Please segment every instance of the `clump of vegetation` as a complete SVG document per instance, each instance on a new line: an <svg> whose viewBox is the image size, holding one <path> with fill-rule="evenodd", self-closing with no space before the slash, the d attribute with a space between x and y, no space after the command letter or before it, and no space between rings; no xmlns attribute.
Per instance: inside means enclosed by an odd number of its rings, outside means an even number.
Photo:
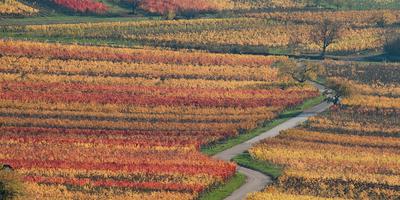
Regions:
<svg viewBox="0 0 400 200"><path fill-rule="evenodd" d="M133 12L137 9L141 9L145 11L150 13L159 14L163 16L167 19L174 19L178 16L182 16L186 18L192 18L196 16L201 13L212 12L216 12L222 10L231 8L231 4L230 1L224 0L198 0L194 1L186 0L137 0L131 0L132 4Z"/></svg>
<svg viewBox="0 0 400 200"><path fill-rule="evenodd" d="M312 31L310 35L312 41L320 45L321 47L321 51L320 56L323 60L325 58L326 52L328 47L339 39L341 35L341 31L344 25L340 23L329 19L324 19L324 20L318 23Z"/></svg>
<svg viewBox="0 0 400 200"><path fill-rule="evenodd" d="M328 79L326 83L327 87L331 89L331 90L326 91L325 96L326 94L328 102L332 102L334 105L338 105L342 102L340 102L343 97L348 97L356 94L356 92L351 85L347 83L339 82L335 79Z"/></svg>
<svg viewBox="0 0 400 200"><path fill-rule="evenodd" d="M319 76L323 74L325 70L323 66L317 63L309 62L303 63L299 63L291 59L287 60L278 62L274 64L274 67L278 68L280 77L289 77L293 80L297 82L302 83L306 82L308 80L316 80Z"/></svg>
<svg viewBox="0 0 400 200"><path fill-rule="evenodd" d="M393 24L397 22L397 18L396 15L388 11L387 11L385 12L384 12L380 15L376 17L374 21L375 21L376 25L382 28L386 27L388 25Z"/></svg>
<svg viewBox="0 0 400 200"><path fill-rule="evenodd" d="M5 165L0 165L0 200L9 200L16 199L22 197L25 193L24 187L22 182L22 178L14 171L9 166Z"/></svg>
<svg viewBox="0 0 400 200"><path fill-rule="evenodd" d="M400 36L391 36L391 37L387 39L384 45L384 52L389 55L394 56L400 56Z"/></svg>

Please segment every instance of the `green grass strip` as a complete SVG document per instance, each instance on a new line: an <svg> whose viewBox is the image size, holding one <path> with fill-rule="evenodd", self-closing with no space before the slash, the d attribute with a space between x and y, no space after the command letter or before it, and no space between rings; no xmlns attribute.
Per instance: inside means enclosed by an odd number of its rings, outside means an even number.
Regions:
<svg viewBox="0 0 400 200"><path fill-rule="evenodd" d="M271 177L276 180L282 173L282 168L274 164L270 163L266 161L257 160L252 157L251 156L248 152L244 153L236 156L231 160L237 163L238 165L251 169L258 171Z"/></svg>
<svg viewBox="0 0 400 200"><path fill-rule="evenodd" d="M240 173L236 173L235 175L224 184L222 184L211 190L207 192L202 194L199 199L200 200L220 200L224 199L234 192L234 191L242 186L246 181L246 177L245 175Z"/></svg>
<svg viewBox="0 0 400 200"><path fill-rule="evenodd" d="M307 100L302 104L295 107L287 110L281 113L278 118L275 119L266 123L261 127L254 129L249 132L245 134L240 134L239 136L226 139L215 143L210 145L204 146L201 148L201 152L207 155L211 156L244 142L253 138L283 123L291 118L296 116L302 113L306 109L310 108L320 103L324 100L324 96L320 96L315 98Z"/></svg>

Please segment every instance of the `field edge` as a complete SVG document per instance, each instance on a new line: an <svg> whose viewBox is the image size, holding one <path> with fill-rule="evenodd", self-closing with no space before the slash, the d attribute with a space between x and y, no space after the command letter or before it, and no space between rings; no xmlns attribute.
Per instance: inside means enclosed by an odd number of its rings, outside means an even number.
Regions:
<svg viewBox="0 0 400 200"><path fill-rule="evenodd" d="M209 156L212 156L225 150L226 150L253 138L285 122L291 118L296 116L300 114L305 110L319 104L324 101L325 96L320 96L316 97L305 101L301 104L295 107L287 109L285 112L280 113L278 117L270 121L264 123L263 126L254 129L248 132L249 133L242 134L236 137L229 138L211 145L201 147L201 152Z"/></svg>
<svg viewBox="0 0 400 200"><path fill-rule="evenodd" d="M219 185L214 188L210 188L210 190L200 195L199 200L221 200L227 197L231 194L237 189L241 187L246 181L246 177L244 174L237 172L233 177L223 184Z"/></svg>
<svg viewBox="0 0 400 200"><path fill-rule="evenodd" d="M232 161L243 167L245 167L262 173L269 176L274 180L276 180L282 173L283 172L283 168L281 167L268 162L263 161L254 159L247 151L246 152L236 156L232 159Z"/></svg>

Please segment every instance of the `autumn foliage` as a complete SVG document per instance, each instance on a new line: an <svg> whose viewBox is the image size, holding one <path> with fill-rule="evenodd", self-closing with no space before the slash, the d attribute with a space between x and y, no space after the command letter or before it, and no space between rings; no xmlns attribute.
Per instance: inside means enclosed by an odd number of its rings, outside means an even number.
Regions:
<svg viewBox="0 0 400 200"><path fill-rule="evenodd" d="M36 9L14 0L12 1L6 1L4 2L0 1L0 16L4 16L2 15L9 16L9 15L16 16L29 16L37 14L40 11Z"/></svg>
<svg viewBox="0 0 400 200"><path fill-rule="evenodd" d="M353 95L345 96L341 101L341 105L334 105L329 112L309 119L305 124L300 127L282 132L278 137L272 138L259 143L250 150L250 154L255 158L284 166L284 173L277 181L273 187L268 188L265 192L255 193L249 196L248 200L256 200L269 198L278 199L323 199L327 198L336 199L398 199L400 195L399 189L400 185L400 159L398 149L400 145L400 128L399 124L400 104L400 91L398 75L399 64L376 64L341 62L329 61L327 69L328 79L342 85L350 85L354 91Z"/></svg>
<svg viewBox="0 0 400 200"><path fill-rule="evenodd" d="M236 171L236 164L215 160L198 152L201 146L234 136L256 127L264 121L273 119L285 108L294 106L309 98L320 95L312 86L290 85L286 88L275 87L283 82L277 75L277 70L268 66L284 57L274 57L215 54L200 52L168 51L53 44L34 42L0 41L1 56L0 61L0 162L9 164L22 176L28 191L32 191L36 199L111 199L155 199L195 199L203 192L228 180Z"/></svg>
<svg viewBox="0 0 400 200"><path fill-rule="evenodd" d="M103 13L107 11L108 9L106 5L102 3L98 2L94 0L54 0L54 4L55 2L56 4L69 9L75 12L86 13L86 12L95 13Z"/></svg>
<svg viewBox="0 0 400 200"><path fill-rule="evenodd" d="M192 12L203 12L216 11L228 8L230 4L228 1L222 0L142 0L139 4L141 8L149 12L154 13L165 15L169 13L174 13L179 14L177 13Z"/></svg>
<svg viewBox="0 0 400 200"><path fill-rule="evenodd" d="M86 39L92 38L110 40L119 40L121 39L151 46L165 46L177 48L191 49L189 48L212 49L226 52L240 50L252 52L252 48L239 48L242 46L249 46L262 49L269 48L286 48L290 47L299 52L306 52L315 53L320 51L322 47L319 40L312 40L316 37L310 37L312 32L321 28L314 23L309 23L306 17L290 18L290 13L279 13L282 15L273 16L275 15L267 16L259 15L236 18L211 19L207 18L188 20L150 20L126 22L112 22L90 23L37 25L30 25L22 27L7 27L7 30L15 29L15 32L22 32L27 35L46 37L70 37ZM340 36L326 49L327 53L342 52L355 52L375 49L379 49L383 46L385 39L385 33L389 28L373 25L377 23L366 23L367 19L360 17L372 15L369 11L358 15L359 19L352 21L356 26L343 26L346 28L341 28ZM353 19L352 15L346 15L342 21L349 19ZM328 19L335 19L340 13L335 13ZM279 23L269 24L270 20L276 20L280 21ZM286 25L285 21L291 21Z"/></svg>

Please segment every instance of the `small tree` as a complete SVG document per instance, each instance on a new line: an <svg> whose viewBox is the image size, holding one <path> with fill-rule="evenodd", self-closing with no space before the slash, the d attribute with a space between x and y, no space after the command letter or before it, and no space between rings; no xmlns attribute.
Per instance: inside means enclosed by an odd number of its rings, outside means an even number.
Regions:
<svg viewBox="0 0 400 200"><path fill-rule="evenodd" d="M377 15L373 17L373 23L374 21L376 25L382 28L383 28L391 24L393 24L397 22L397 16L389 11L382 11L382 13Z"/></svg>
<svg viewBox="0 0 400 200"><path fill-rule="evenodd" d="M340 103L341 98L354 95L355 93L354 89L347 83L339 82L333 79L328 79L326 83L327 87L331 90L327 90L325 93L326 96L328 101L331 102L336 105L339 105Z"/></svg>
<svg viewBox="0 0 400 200"><path fill-rule="evenodd" d="M141 0L133 0L131 4L132 6L132 14L136 14L137 10L140 8Z"/></svg>
<svg viewBox="0 0 400 200"><path fill-rule="evenodd" d="M25 192L21 178L17 173L13 171L11 167L4 167L4 165L0 165L0 200L6 200L18 198L23 196Z"/></svg>
<svg viewBox="0 0 400 200"><path fill-rule="evenodd" d="M394 30L388 30L386 31L385 32L385 39L383 47L384 52L388 55L395 56L400 56L400 34L398 33Z"/></svg>
<svg viewBox="0 0 400 200"><path fill-rule="evenodd" d="M400 36L392 38L386 40L385 45L384 43L384 48L383 48L386 54L394 56L400 56Z"/></svg>
<svg viewBox="0 0 400 200"><path fill-rule="evenodd" d="M278 68L280 78L281 77L289 77L295 81L302 83L306 82L308 80L315 80L319 75L323 74L325 70L324 70L323 66L318 64L309 62L307 63L298 63L292 59L288 59L290 60L278 62L274 64L274 67Z"/></svg>
<svg viewBox="0 0 400 200"><path fill-rule="evenodd" d="M140 9L141 5L141 4L143 0L119 0L119 2L123 4L123 5L131 8L132 9L131 12L133 14L137 14L137 11Z"/></svg>
<svg viewBox="0 0 400 200"><path fill-rule="evenodd" d="M310 35L312 41L320 45L321 47L321 52L320 56L323 60L325 57L327 48L339 38L342 27L343 26L339 23L328 19L324 19L322 22L318 23L312 31Z"/></svg>

